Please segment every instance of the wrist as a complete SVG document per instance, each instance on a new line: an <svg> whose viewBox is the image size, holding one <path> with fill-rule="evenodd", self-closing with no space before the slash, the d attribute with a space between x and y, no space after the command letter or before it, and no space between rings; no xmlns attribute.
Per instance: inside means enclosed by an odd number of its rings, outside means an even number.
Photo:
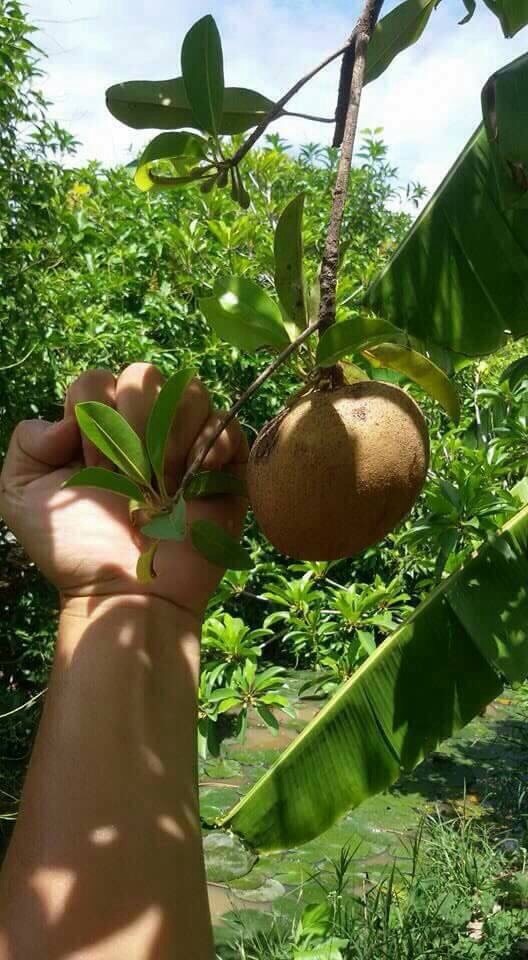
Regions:
<svg viewBox="0 0 528 960"><path fill-rule="evenodd" d="M60 618L90 622L113 611L134 612L142 619L155 619L160 622L180 626L199 635L201 630L201 618L186 608L166 598L152 594L133 593L113 594L71 595L60 592Z"/></svg>
<svg viewBox="0 0 528 960"><path fill-rule="evenodd" d="M91 678L90 682L110 682L114 691L124 684L123 697L129 696L131 690L144 684L144 665L157 676L173 677L170 685L174 686L174 676L183 671L191 681L195 691L198 683L200 660L200 621L189 612L162 598L135 594L111 595L105 596L75 596L61 597L61 609L54 663L54 675L68 673L72 668Z"/></svg>

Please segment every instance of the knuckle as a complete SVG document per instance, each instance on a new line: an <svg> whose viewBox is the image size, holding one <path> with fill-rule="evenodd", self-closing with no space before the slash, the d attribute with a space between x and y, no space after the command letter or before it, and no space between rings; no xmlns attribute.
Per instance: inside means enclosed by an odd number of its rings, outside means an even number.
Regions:
<svg viewBox="0 0 528 960"><path fill-rule="evenodd" d="M148 378L154 377L157 379L162 379L162 375L156 366L150 363L138 361L127 366L121 373L119 377L120 381L129 379L142 381Z"/></svg>
<svg viewBox="0 0 528 960"><path fill-rule="evenodd" d="M190 405L196 406L200 408L206 408L209 412L210 404L210 397L208 389L202 381L195 377L190 380L185 390L183 397L184 401Z"/></svg>
<svg viewBox="0 0 528 960"><path fill-rule="evenodd" d="M192 429L195 433L200 431L204 426L210 415L210 397L209 392L203 383L194 377L187 386L182 397L180 406L179 417L180 422L186 422Z"/></svg>
<svg viewBox="0 0 528 960"><path fill-rule="evenodd" d="M68 391L71 395L79 390L85 391L97 387L106 387L112 385L114 381L113 374L109 370L102 368L95 368L83 372L71 383Z"/></svg>
<svg viewBox="0 0 528 960"><path fill-rule="evenodd" d="M81 383L86 383L104 381L113 381L113 375L110 370L103 368L94 368L81 373L76 382Z"/></svg>
<svg viewBox="0 0 528 960"><path fill-rule="evenodd" d="M28 432L32 427L34 421L28 418L20 421L18 423L14 428L11 440L11 444L18 444L26 435L27 437Z"/></svg>

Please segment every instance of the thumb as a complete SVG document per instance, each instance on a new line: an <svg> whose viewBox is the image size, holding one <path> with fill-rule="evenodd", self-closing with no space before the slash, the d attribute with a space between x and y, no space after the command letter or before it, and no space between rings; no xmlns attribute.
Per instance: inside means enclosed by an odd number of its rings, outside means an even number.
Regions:
<svg viewBox="0 0 528 960"><path fill-rule="evenodd" d="M7 454L2 474L3 486L7 488L11 483L24 484L55 469L65 466L73 460L80 450L80 437L78 425L73 417L68 417L53 424L42 420L22 421L14 431Z"/></svg>

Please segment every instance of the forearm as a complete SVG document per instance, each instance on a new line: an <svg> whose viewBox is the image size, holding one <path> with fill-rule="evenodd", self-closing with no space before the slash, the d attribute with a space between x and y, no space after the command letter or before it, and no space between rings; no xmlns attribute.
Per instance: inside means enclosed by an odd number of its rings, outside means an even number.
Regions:
<svg viewBox="0 0 528 960"><path fill-rule="evenodd" d="M0 884L0 960L31 960L125 960L210 960L212 951L200 837L196 777L196 692L199 664L199 641L196 621L166 601L132 597L102 601L74 600L62 611L56 655L47 700L22 798L21 811Z"/></svg>

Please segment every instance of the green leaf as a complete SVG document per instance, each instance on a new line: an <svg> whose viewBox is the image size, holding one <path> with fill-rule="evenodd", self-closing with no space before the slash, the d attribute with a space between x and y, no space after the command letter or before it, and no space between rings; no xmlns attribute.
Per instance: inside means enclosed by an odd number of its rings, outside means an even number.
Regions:
<svg viewBox="0 0 528 960"><path fill-rule="evenodd" d="M505 368L500 377L499 383L507 382L512 391L516 389L524 381L528 381L528 356L524 356L514 361Z"/></svg>
<svg viewBox="0 0 528 960"><path fill-rule="evenodd" d="M194 475L185 486L184 495L186 500L229 494L243 496L247 495L246 489L245 485L241 479L231 474L221 471L205 471Z"/></svg>
<svg viewBox="0 0 528 960"><path fill-rule="evenodd" d="M173 130L184 127L200 128L194 118L185 88L183 77L160 81L129 81L114 85L107 90L106 101L108 109L116 119L135 129L155 128L165 130ZM259 123L274 105L271 100L251 89L235 87L226 87L224 93L223 112L218 133L228 135L243 132Z"/></svg>
<svg viewBox="0 0 528 960"><path fill-rule="evenodd" d="M420 38L436 5L437 0L405 0L379 21L374 31L368 47L365 82L369 83L381 75L399 53L411 46Z"/></svg>
<svg viewBox="0 0 528 960"><path fill-rule="evenodd" d="M160 490L165 492L165 480L164 476L166 451L171 428L177 409L186 388L195 374L194 370L190 368L184 368L171 376L163 385L150 413L146 430L146 444L149 458L157 478Z"/></svg>
<svg viewBox="0 0 528 960"><path fill-rule="evenodd" d="M511 490L512 495L524 506L528 503L528 477L524 477L514 485Z"/></svg>
<svg viewBox="0 0 528 960"><path fill-rule="evenodd" d="M436 579L440 579L448 559L451 554L456 550L459 534L457 529L452 528L447 530L439 537L438 542L440 548L435 562L434 575Z"/></svg>
<svg viewBox="0 0 528 960"><path fill-rule="evenodd" d="M154 565L155 556L159 545L158 542L154 542L147 550L142 553L138 559L136 567L136 574L137 580L141 583L147 583L152 581L156 576Z"/></svg>
<svg viewBox="0 0 528 960"><path fill-rule="evenodd" d="M232 688L222 687L224 688L213 690L208 696L208 700L211 702L219 702L229 698L230 699L236 697L236 693Z"/></svg>
<svg viewBox="0 0 528 960"><path fill-rule="evenodd" d="M347 681L266 773L222 821L222 825L234 831L257 851L288 849L307 842L329 828L339 816L390 785L405 770L411 770L444 739L453 735L499 694L503 687L502 675L512 681L528 675L528 506L520 512L484 545L473 559L440 585Z"/></svg>
<svg viewBox="0 0 528 960"><path fill-rule="evenodd" d="M151 187L157 191L171 189L181 190L193 184L200 182L202 191L204 185L212 183L214 186L214 177L203 176L205 167L196 167L187 176L178 176L174 177L155 174L151 175Z"/></svg>
<svg viewBox="0 0 528 960"><path fill-rule="evenodd" d="M280 214L274 237L275 285L278 297L288 317L299 331L305 328L307 320L307 311L303 259L303 239L302 235L303 213L305 194L301 193L292 199Z"/></svg>
<svg viewBox="0 0 528 960"><path fill-rule="evenodd" d="M459 21L459 25L464 25L468 23L472 18L475 12L476 8L476 0L462 0L462 1L467 12L465 16Z"/></svg>
<svg viewBox="0 0 528 960"><path fill-rule="evenodd" d="M359 380L367 380L371 379L371 375L365 370L349 360L343 360L343 372L347 383L353 383Z"/></svg>
<svg viewBox="0 0 528 960"><path fill-rule="evenodd" d="M251 89L239 87L226 87L224 97L224 105L220 133L230 135L242 132L260 123L274 107L274 102L263 95ZM283 116L282 111L276 116Z"/></svg>
<svg viewBox="0 0 528 960"><path fill-rule="evenodd" d="M284 326L279 307L259 285L246 278L232 277L226 280L217 282L214 289L214 296L200 299L200 306L206 318L218 336L240 349L251 351L263 346L283 348L289 343L289 338Z"/></svg>
<svg viewBox="0 0 528 960"><path fill-rule="evenodd" d="M207 144L205 140L195 134L178 132L161 133L151 141L140 156L134 178L137 187L143 191L148 191L154 187L155 183L149 174L150 169L160 160L171 160L174 172L179 177L187 177L192 169L204 158ZM202 172L196 172L196 179L200 176Z"/></svg>
<svg viewBox="0 0 528 960"><path fill-rule="evenodd" d="M253 565L252 559L245 549L220 526L210 520L195 520L191 527L191 538L193 546L214 565L223 568L238 570L247 570L252 569Z"/></svg>
<svg viewBox="0 0 528 960"><path fill-rule="evenodd" d="M106 92L106 106L114 117L128 126L137 129L155 128L163 130L169 130L184 127L196 127L182 77L160 81L126 81L110 87Z"/></svg>
<svg viewBox="0 0 528 960"><path fill-rule="evenodd" d="M131 480L126 477L104 468L94 467L88 467L74 474L63 484L63 488L74 487L93 487L109 491L122 496L130 500L136 501L140 504L144 504L144 497L141 488Z"/></svg>
<svg viewBox="0 0 528 960"><path fill-rule="evenodd" d="M515 36L528 22L528 5L526 0L484 0L487 6L499 19L504 36L508 38Z"/></svg>
<svg viewBox="0 0 528 960"><path fill-rule="evenodd" d="M366 630L358 629L357 634L358 639L364 651L370 656L375 652L376 648L376 643L374 638L371 633Z"/></svg>
<svg viewBox="0 0 528 960"><path fill-rule="evenodd" d="M316 363L321 366L331 366L344 357L357 352L367 345L382 342L390 338L401 336L401 332L388 322L377 316L362 313L351 318L331 325L323 334L319 341L316 356Z"/></svg>
<svg viewBox="0 0 528 960"><path fill-rule="evenodd" d="M439 367L423 355L411 349L401 345L392 343L383 343L363 351L365 356L376 365L394 370L404 375L416 383L437 402L441 405L454 422L458 422L460 414L460 402L458 393L454 385Z"/></svg>
<svg viewBox="0 0 528 960"><path fill-rule="evenodd" d="M230 169L229 173L231 186L231 197L242 209L247 210L250 205L250 197L244 185L240 171L238 166L235 166Z"/></svg>
<svg viewBox="0 0 528 960"><path fill-rule="evenodd" d="M186 533L186 507L185 502L181 496L174 504L170 512L160 514L156 516L141 528L141 532L146 536L162 540L184 541Z"/></svg>
<svg viewBox="0 0 528 960"><path fill-rule="evenodd" d="M215 135L219 132L223 109L224 89L223 55L220 35L214 19L211 15L206 15L193 25L184 38L181 54L182 73L188 99L195 119L201 129Z"/></svg>
<svg viewBox="0 0 528 960"><path fill-rule="evenodd" d="M224 713L235 707L241 706L241 701L239 697L235 695L236 696L222 698L218 706L219 712Z"/></svg>
<svg viewBox="0 0 528 960"><path fill-rule="evenodd" d="M309 904L304 908L301 918L301 932L303 936L309 935L314 936L323 937L327 935L331 929L333 921L333 914L331 906L328 902Z"/></svg>
<svg viewBox="0 0 528 960"><path fill-rule="evenodd" d="M349 941L343 938L339 939L333 938L320 944L316 947L310 948L294 948L293 960L344 960L343 954L340 949L340 945L344 948L348 946Z"/></svg>
<svg viewBox="0 0 528 960"><path fill-rule="evenodd" d="M75 404L75 413L80 428L85 436L110 460L125 474L140 484L149 484L151 476L150 464L141 440L125 419L114 409L106 404L92 401Z"/></svg>
<svg viewBox="0 0 528 960"><path fill-rule="evenodd" d="M279 722L269 707L262 703L256 705L256 711L267 727L278 733L279 728Z"/></svg>
<svg viewBox="0 0 528 960"><path fill-rule="evenodd" d="M470 356L479 356L495 351L512 336L519 337L528 334L528 213L524 210L505 210L499 195L490 145L483 128L479 128L394 255L369 288L365 300L374 311L415 338ZM528 78L523 78L521 88L528 100Z"/></svg>

